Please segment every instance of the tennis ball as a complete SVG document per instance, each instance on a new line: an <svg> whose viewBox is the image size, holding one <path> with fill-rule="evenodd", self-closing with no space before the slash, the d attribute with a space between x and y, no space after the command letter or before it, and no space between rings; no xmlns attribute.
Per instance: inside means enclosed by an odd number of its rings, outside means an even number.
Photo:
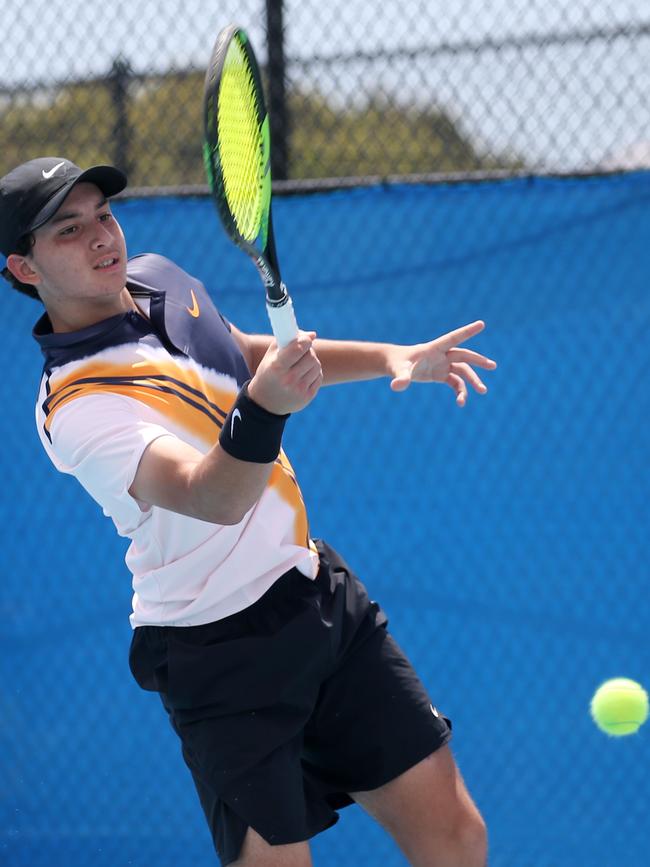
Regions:
<svg viewBox="0 0 650 867"><path fill-rule="evenodd" d="M613 736L620 736L635 733L648 717L649 704L647 691L638 683L628 678L616 678L604 682L596 691L592 698L590 706L591 714L597 726L606 733Z"/></svg>

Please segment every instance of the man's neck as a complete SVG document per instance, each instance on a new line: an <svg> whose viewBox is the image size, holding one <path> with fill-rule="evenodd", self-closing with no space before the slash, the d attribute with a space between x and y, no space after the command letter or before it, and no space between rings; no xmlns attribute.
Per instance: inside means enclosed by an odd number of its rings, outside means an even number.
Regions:
<svg viewBox="0 0 650 867"><path fill-rule="evenodd" d="M54 333L64 333L78 331L117 315L131 311L141 312L128 291L125 287L119 295L101 300L93 299L85 303L77 300L73 303L62 305L47 303L45 305Z"/></svg>

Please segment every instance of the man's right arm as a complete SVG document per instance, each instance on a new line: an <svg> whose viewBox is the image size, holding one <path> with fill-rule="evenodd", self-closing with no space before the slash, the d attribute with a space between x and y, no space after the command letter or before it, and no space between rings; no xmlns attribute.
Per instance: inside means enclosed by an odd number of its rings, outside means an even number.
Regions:
<svg viewBox="0 0 650 867"><path fill-rule="evenodd" d="M247 512L261 496L270 476L273 463L262 464L242 461L230 456L217 443L206 456L183 441L171 436L164 436L156 439L145 449L129 492L141 504L159 507L202 520L224 525L239 523Z"/></svg>
<svg viewBox="0 0 650 867"><path fill-rule="evenodd" d="M159 507L203 520L223 525L238 523L260 498L267 484L274 462L258 463L233 457L217 442L206 455L175 437L161 436L150 443L144 451L128 493L142 504ZM296 340L282 349L272 344L260 362L248 387L248 397L264 410L275 415L294 413L305 407L315 396L323 379L320 364L312 348L314 334L301 332Z"/></svg>

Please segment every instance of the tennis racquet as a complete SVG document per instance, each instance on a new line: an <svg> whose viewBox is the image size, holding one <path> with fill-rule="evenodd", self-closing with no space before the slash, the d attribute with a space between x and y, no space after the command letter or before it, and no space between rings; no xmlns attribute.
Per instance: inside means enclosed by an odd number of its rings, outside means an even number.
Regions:
<svg viewBox="0 0 650 867"><path fill-rule="evenodd" d="M280 275L272 224L271 199L270 140L269 124L259 70L252 47L244 30L231 24L220 32L213 49L204 84L204 129L203 152L207 178L222 223L229 237L252 258L266 289L266 305L273 332L279 346L285 346L297 335L298 329L291 299Z"/></svg>

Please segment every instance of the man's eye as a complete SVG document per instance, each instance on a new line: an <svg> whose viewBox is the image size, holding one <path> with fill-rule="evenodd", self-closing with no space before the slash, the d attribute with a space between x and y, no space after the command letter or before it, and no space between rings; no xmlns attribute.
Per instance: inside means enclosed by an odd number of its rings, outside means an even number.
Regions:
<svg viewBox="0 0 650 867"><path fill-rule="evenodd" d="M77 227L75 226L70 226L60 231L60 235L64 236L73 234L77 231Z"/></svg>
<svg viewBox="0 0 650 867"><path fill-rule="evenodd" d="M110 212L106 212L108 213L101 214L99 218L101 222L107 222L111 220L112 219L112 215Z"/></svg>

